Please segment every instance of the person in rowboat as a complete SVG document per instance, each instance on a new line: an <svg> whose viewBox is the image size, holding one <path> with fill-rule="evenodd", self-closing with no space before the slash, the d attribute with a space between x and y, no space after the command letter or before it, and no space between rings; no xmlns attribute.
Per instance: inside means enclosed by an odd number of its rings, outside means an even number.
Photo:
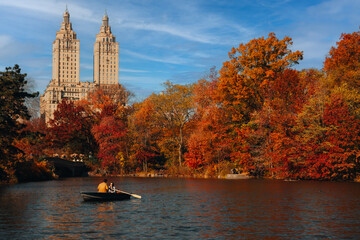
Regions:
<svg viewBox="0 0 360 240"><path fill-rule="evenodd" d="M108 185L107 184L107 179L104 179L103 182L98 185L98 192L100 192L107 193L109 189Z"/></svg>
<svg viewBox="0 0 360 240"><path fill-rule="evenodd" d="M114 183L110 183L109 189L109 193L115 193L119 191L115 189L115 187Z"/></svg>

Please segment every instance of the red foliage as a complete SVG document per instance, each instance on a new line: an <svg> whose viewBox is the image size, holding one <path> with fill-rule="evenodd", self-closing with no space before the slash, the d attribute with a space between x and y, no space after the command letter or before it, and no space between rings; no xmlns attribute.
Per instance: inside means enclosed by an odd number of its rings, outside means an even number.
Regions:
<svg viewBox="0 0 360 240"><path fill-rule="evenodd" d="M353 69L358 69L359 65L360 51L360 31L349 34L342 34L338 43L337 41L337 47L332 47L329 53L329 56L325 58L324 69L325 71L330 72L339 68L340 67L344 67L346 66L348 70Z"/></svg>
<svg viewBox="0 0 360 240"><path fill-rule="evenodd" d="M47 136L53 147L56 147L69 150L72 153L86 153L92 151L92 144L91 140L92 138L90 130L91 129L92 121L89 117L85 112L84 107L76 105L71 101L64 100L58 105L58 109L54 113L54 119L50 120L49 134Z"/></svg>
<svg viewBox="0 0 360 240"><path fill-rule="evenodd" d="M280 176L290 164L288 156L292 141L293 134L292 129L295 123L296 115L300 110L304 102L304 98L299 74L296 70L285 69L284 71L277 73L273 80L269 85L264 103L262 109L252 115L250 127L243 127L237 130L237 137L236 142L239 149L235 153L240 154L241 164L245 169L261 174L260 171L267 169L272 175Z"/></svg>
<svg viewBox="0 0 360 240"><path fill-rule="evenodd" d="M319 159L320 163L316 164L321 168L321 179L344 179L342 180L352 179L355 177L356 157L359 154L358 143L359 145L360 123L358 119L350 113L349 108L346 103L340 95L333 94L329 103L325 105L324 118L324 123L327 127L324 140L322 153L320 155Z"/></svg>
<svg viewBox="0 0 360 240"><path fill-rule="evenodd" d="M115 171L119 170L119 158L118 160L119 153L124 153L125 149L124 144L125 146L124 138L127 132L126 127L122 122L118 120L113 116L108 116L101 119L99 124L93 126L92 131L97 142L99 146L98 157L102 160L101 164L103 168L107 168L111 171Z"/></svg>
<svg viewBox="0 0 360 240"><path fill-rule="evenodd" d="M311 139L301 138L296 146L297 158L305 160L303 172L301 178L324 180L353 180L356 176L356 170L358 166L358 160L359 152L358 145L359 147L360 122L350 113L349 108L343 98L343 97L337 94L332 94L330 98L330 102L326 103L322 118L323 120L322 133L315 136L313 134Z"/></svg>
<svg viewBox="0 0 360 240"><path fill-rule="evenodd" d="M58 105L58 109L54 113L54 119L50 119L50 129L51 133L55 135L57 140L64 143L67 139L73 138L74 134L80 131L82 126L83 112L84 108L81 106L75 106L73 101L64 100Z"/></svg>
<svg viewBox="0 0 360 240"><path fill-rule="evenodd" d="M280 110L280 112L285 111L298 112L302 108L304 101L305 103L304 87L299 76L299 72L291 69L287 69L282 72L278 73L274 81L270 84L269 91L269 97L271 102L271 106L273 110Z"/></svg>

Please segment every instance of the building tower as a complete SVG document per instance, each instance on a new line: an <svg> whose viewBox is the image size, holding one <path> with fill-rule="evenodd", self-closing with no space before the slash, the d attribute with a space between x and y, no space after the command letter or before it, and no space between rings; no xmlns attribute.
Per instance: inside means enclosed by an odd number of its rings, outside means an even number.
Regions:
<svg viewBox="0 0 360 240"><path fill-rule="evenodd" d="M73 31L69 13L67 8L63 15L63 21L61 24L60 30L56 32L56 38L53 44L53 70L52 79L44 92L40 97L40 115L48 125L50 120L54 118L54 114L59 104L64 100L78 101L87 98L88 93L92 92L98 87L103 87L106 89L112 89L113 85L120 87L118 74L119 70L119 44L115 42L115 36L111 33L111 29L109 25L109 18L105 12L99 34L96 35L96 40L94 46L94 82L80 81L79 76L80 64L79 66L80 42L76 37L76 33Z"/></svg>
<svg viewBox="0 0 360 240"><path fill-rule="evenodd" d="M45 119L46 124L53 117L58 105L63 99L67 99L75 101L86 97L86 93L91 89L93 84L80 82L79 77L79 58L80 50L79 46L80 42L76 38L76 34L73 30L70 20L70 16L67 7L63 15L63 21L61 24L60 31L56 31L56 37L53 43L53 67L52 78L44 93L40 97L40 116Z"/></svg>
<svg viewBox="0 0 360 240"><path fill-rule="evenodd" d="M56 31L56 38L53 44L53 80L59 85L64 83L75 84L79 82L79 65L80 45L80 41L76 37L76 33L73 31L71 22L70 21L70 15L66 7L66 11L63 15L63 21L61 25L60 31Z"/></svg>
<svg viewBox="0 0 360 240"><path fill-rule="evenodd" d="M94 46L94 59L93 61L94 65L93 69L94 73L94 82L96 85L100 85L119 84L119 74L118 76L119 68L119 43L115 42L115 37L112 33L109 24L109 19L106 12L102 20L102 25L100 28L100 32L96 36L96 40Z"/></svg>

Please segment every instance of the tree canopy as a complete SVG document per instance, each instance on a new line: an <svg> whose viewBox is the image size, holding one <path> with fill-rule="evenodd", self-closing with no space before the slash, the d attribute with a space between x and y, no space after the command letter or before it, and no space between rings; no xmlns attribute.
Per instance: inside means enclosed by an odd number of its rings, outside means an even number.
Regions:
<svg viewBox="0 0 360 240"><path fill-rule="evenodd" d="M24 121L29 119L30 117L29 113L25 105L25 100L28 98L33 98L39 95L36 93L30 93L25 90L27 82L26 78L26 74L21 73L21 69L17 64L13 67L8 67L3 71L0 72L0 147L0 171L5 171L2 169L7 169L13 165L15 160L14 156L20 150L13 145L14 140L20 136L20 130L25 127ZM6 173L0 175L5 176Z"/></svg>

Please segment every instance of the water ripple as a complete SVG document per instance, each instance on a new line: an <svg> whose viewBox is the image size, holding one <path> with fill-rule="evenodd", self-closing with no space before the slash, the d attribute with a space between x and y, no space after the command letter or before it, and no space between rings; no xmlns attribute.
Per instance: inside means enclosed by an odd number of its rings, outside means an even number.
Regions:
<svg viewBox="0 0 360 240"><path fill-rule="evenodd" d="M356 239L360 234L360 184L350 183L302 182L288 182L261 180L230 181L224 180L186 179L118 178L108 179L124 190L142 195L143 199L133 199L125 201L88 203L81 200L80 192L95 190L100 178L74 178L65 180L22 184L0 187L0 239L142 239L146 238L157 239Z"/></svg>

